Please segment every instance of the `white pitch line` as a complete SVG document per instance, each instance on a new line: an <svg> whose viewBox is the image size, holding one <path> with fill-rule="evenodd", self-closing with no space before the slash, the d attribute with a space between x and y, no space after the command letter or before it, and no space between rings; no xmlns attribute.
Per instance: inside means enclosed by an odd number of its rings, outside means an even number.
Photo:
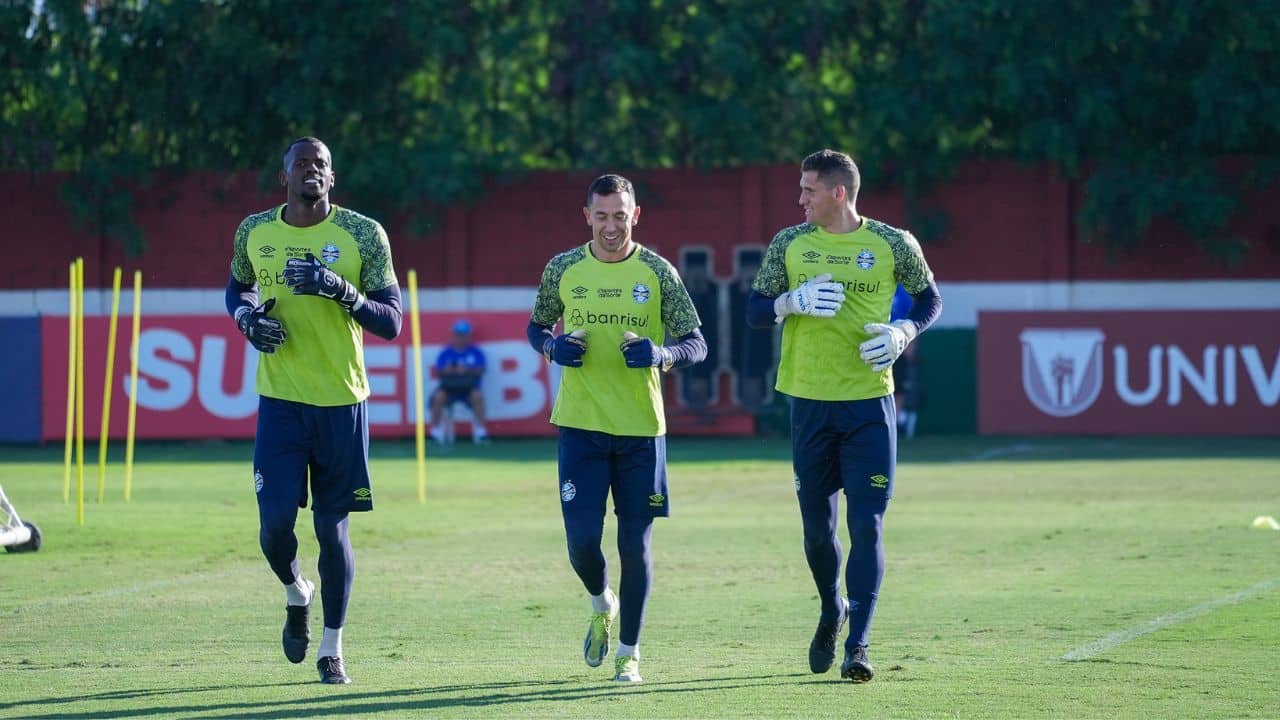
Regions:
<svg viewBox="0 0 1280 720"><path fill-rule="evenodd" d="M1144 635L1152 633L1162 629L1209 613L1224 606L1237 604L1256 595L1261 594L1280 587L1280 578L1273 578L1237 592L1184 609L1175 613L1160 616L1143 624L1113 633L1100 639L1081 646L1060 657L1061 661L1074 662L1091 658Z"/></svg>
<svg viewBox="0 0 1280 720"><path fill-rule="evenodd" d="M1028 443L1017 443L1012 445L989 448L977 453L971 454L967 459L971 461L983 461L1003 457L1028 453L1038 449L1034 444Z"/></svg>

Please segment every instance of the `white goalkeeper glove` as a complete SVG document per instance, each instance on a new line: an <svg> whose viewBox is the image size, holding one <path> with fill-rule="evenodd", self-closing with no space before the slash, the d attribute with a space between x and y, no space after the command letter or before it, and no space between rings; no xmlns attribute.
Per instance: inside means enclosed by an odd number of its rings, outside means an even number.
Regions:
<svg viewBox="0 0 1280 720"><path fill-rule="evenodd" d="M845 299L842 283L831 282L832 274L824 273L801 283L796 289L778 296L773 304L778 323L787 315L800 314L816 317L833 317L840 308Z"/></svg>
<svg viewBox="0 0 1280 720"><path fill-rule="evenodd" d="M882 372L890 368L918 333L918 329L914 321L902 319L889 324L879 323L866 324L864 328L867 332L873 334L872 338L859 345L861 359L867 363L873 371Z"/></svg>

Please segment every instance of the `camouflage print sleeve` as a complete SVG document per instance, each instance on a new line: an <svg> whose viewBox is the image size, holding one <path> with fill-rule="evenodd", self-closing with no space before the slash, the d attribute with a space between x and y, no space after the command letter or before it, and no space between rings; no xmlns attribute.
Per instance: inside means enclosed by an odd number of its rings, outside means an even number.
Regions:
<svg viewBox="0 0 1280 720"><path fill-rule="evenodd" d="M363 237L357 236L362 263L360 277L361 286L366 293L384 289L397 284L397 279L394 271L387 234L379 223L371 221L373 231Z"/></svg>
<svg viewBox="0 0 1280 720"><path fill-rule="evenodd" d="M787 248L795 238L814 229L811 225L804 224L786 228L778 232L768 246L752 286L753 290L767 296L776 297L789 290L789 285L785 261Z"/></svg>
<svg viewBox="0 0 1280 720"><path fill-rule="evenodd" d="M233 255L231 265L231 274L236 281L251 286L257 282L253 266L248 253L248 240L251 232L256 226L272 220L278 208L249 215L243 220L236 231L233 246Z"/></svg>
<svg viewBox="0 0 1280 720"><path fill-rule="evenodd" d="M647 249L642 249L640 259L658 276L661 302L661 313L664 326L668 334L673 337L683 337L702 325L694 305L676 270L667 260Z"/></svg>
<svg viewBox="0 0 1280 720"><path fill-rule="evenodd" d="M910 232L898 231L895 239L891 239L890 243L894 256L895 278L907 292L913 295L923 291L933 279L933 275L926 261L921 247L917 239Z"/></svg>
<svg viewBox="0 0 1280 720"><path fill-rule="evenodd" d="M531 318L532 323L552 328L563 315L564 307L559 288L561 278L567 269L584 257L585 246L555 256L548 263L543 271Z"/></svg>
<svg viewBox="0 0 1280 720"><path fill-rule="evenodd" d="M388 238L384 229L377 221L353 211L339 207L333 217L334 224L345 230L354 240L359 251L361 266L359 282L360 290L366 293L382 290L398 283L393 268Z"/></svg>

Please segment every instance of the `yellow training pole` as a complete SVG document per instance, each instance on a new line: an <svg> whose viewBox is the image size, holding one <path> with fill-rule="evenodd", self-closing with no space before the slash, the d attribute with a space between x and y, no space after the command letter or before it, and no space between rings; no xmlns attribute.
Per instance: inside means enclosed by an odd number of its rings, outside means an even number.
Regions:
<svg viewBox="0 0 1280 720"><path fill-rule="evenodd" d="M424 401L422 363L421 335L416 270L409 269L407 277L409 288L409 297L414 389L415 440L418 484L417 488L419 502L425 504L426 494Z"/></svg>
<svg viewBox="0 0 1280 720"><path fill-rule="evenodd" d="M107 455L109 436L109 424L117 333L117 326L121 285L121 267L116 267L113 272L112 303L109 323L106 356L106 365L99 441L98 490L97 501L100 505L104 501Z"/></svg>
<svg viewBox="0 0 1280 720"><path fill-rule="evenodd" d="M77 524L84 525L84 325L85 311L84 288L84 261L81 257L76 260L77 292L76 343L76 445L77 467Z"/></svg>
<svg viewBox="0 0 1280 720"><path fill-rule="evenodd" d="M128 417L126 436L126 450L124 484L124 498L126 502L131 501L131 493L137 401L138 363L141 306L140 302L142 275L140 270L135 270L133 277L133 305L130 362L130 375Z"/></svg>
<svg viewBox="0 0 1280 720"><path fill-rule="evenodd" d="M74 441L75 395L75 369L77 300L76 293L77 286L76 269L76 262L72 261L69 266L68 341L68 353L65 439L63 497L64 505L70 502L70 486Z"/></svg>

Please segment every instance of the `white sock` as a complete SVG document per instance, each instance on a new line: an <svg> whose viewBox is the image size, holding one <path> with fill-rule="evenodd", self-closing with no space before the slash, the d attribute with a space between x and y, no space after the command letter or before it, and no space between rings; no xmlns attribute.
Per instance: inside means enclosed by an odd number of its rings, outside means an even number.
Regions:
<svg viewBox="0 0 1280 720"><path fill-rule="evenodd" d="M342 657L342 628L330 628L326 626L324 628L321 642L317 657Z"/></svg>
<svg viewBox="0 0 1280 720"><path fill-rule="evenodd" d="M617 647L616 655L619 657L630 656L639 660L640 658L638 650L638 645L627 645L620 642Z"/></svg>
<svg viewBox="0 0 1280 720"><path fill-rule="evenodd" d="M613 608L617 606L617 598L611 589L607 587L601 595L591 595L591 601L593 612L600 613L611 612Z"/></svg>
<svg viewBox="0 0 1280 720"><path fill-rule="evenodd" d="M299 574L295 579L294 583L285 585L286 597L286 601L288 605L301 606L309 605L313 595L314 585Z"/></svg>

